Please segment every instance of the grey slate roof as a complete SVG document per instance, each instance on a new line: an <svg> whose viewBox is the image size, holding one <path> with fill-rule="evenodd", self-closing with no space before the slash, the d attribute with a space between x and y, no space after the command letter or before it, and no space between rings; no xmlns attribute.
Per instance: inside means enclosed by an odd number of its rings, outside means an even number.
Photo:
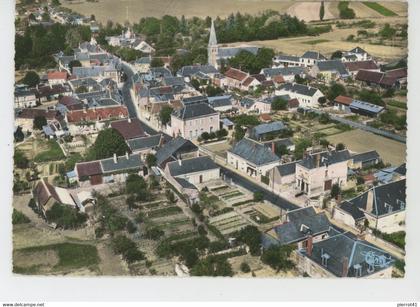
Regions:
<svg viewBox="0 0 420 307"><path fill-rule="evenodd" d="M300 62L300 57L296 56L282 55L278 55L273 58L277 61L281 61L294 62Z"/></svg>
<svg viewBox="0 0 420 307"><path fill-rule="evenodd" d="M185 105L195 103L208 103L208 98L205 96L194 96L190 97L186 97L182 99L182 101L184 104Z"/></svg>
<svg viewBox="0 0 420 307"><path fill-rule="evenodd" d="M375 150L371 150L373 151L370 151L353 155L352 156L353 161L354 163L363 162L368 162L370 161L379 159L380 157L377 151Z"/></svg>
<svg viewBox="0 0 420 307"><path fill-rule="evenodd" d="M198 157L182 160L171 162L167 164L170 174L174 177L182 175L185 175L193 173L206 171L215 169L219 168L211 158L207 156Z"/></svg>
<svg viewBox="0 0 420 307"><path fill-rule="evenodd" d="M208 97L208 101L210 105L214 108L226 106L230 106L232 105L232 101L231 100L232 96L228 95L224 95L226 96L220 96Z"/></svg>
<svg viewBox="0 0 420 307"><path fill-rule="evenodd" d="M219 47L218 52L218 58L230 58L235 56L241 51L247 51L255 55L258 53L259 47L253 46L245 46L241 47Z"/></svg>
<svg viewBox="0 0 420 307"><path fill-rule="evenodd" d="M275 155L272 151L262 144L250 139L245 137L237 143L236 142L235 146L228 151L258 166L279 161L279 157Z"/></svg>
<svg viewBox="0 0 420 307"><path fill-rule="evenodd" d="M278 169L281 176L286 176L290 175L295 174L296 170L296 165L297 161L292 162L288 163L287 163L277 166L277 170Z"/></svg>
<svg viewBox="0 0 420 307"><path fill-rule="evenodd" d="M289 244L297 242L305 239L309 235L316 235L321 233L328 232L330 228L330 223L324 212L322 213L316 214L315 210L311 207L308 207L295 210L288 213L288 219L289 221L273 228L277 236L276 240L278 240L280 244Z"/></svg>
<svg viewBox="0 0 420 307"><path fill-rule="evenodd" d="M197 188L195 186L185 179L181 178L174 178L181 186L182 187L188 189L193 189L197 190Z"/></svg>
<svg viewBox="0 0 420 307"><path fill-rule="evenodd" d="M251 133L253 136L258 137L268 133L281 131L287 128L286 127L281 121L276 121L274 122L261 124L256 126L253 129L252 127Z"/></svg>
<svg viewBox="0 0 420 307"><path fill-rule="evenodd" d="M316 64L320 71L334 71L338 73L342 76L346 76L349 75L345 66L341 61L337 60L329 60L325 61L321 61Z"/></svg>
<svg viewBox="0 0 420 307"><path fill-rule="evenodd" d="M271 148L273 141L276 146L282 145L285 145L287 147L293 146L294 144L291 138L286 138L282 139L273 140L265 142L264 141L264 145Z"/></svg>
<svg viewBox="0 0 420 307"><path fill-rule="evenodd" d="M368 213L378 217L394 212L405 210L406 204L406 179L401 180L382 185L374 187L362 194L348 201L359 208L367 211L367 203L369 191L373 192L373 200L372 211Z"/></svg>
<svg viewBox="0 0 420 307"><path fill-rule="evenodd" d="M182 120L186 120L198 117L207 116L218 113L206 103L191 103L193 104L189 104L185 105L182 109L177 110L173 112L173 115Z"/></svg>
<svg viewBox="0 0 420 307"><path fill-rule="evenodd" d="M132 152L140 151L146 149L158 147L160 143L161 138L161 134L156 134L156 135L145 137L137 138L128 140L127 143Z"/></svg>
<svg viewBox="0 0 420 307"><path fill-rule="evenodd" d="M344 202L338 205L338 207L342 210L346 212L353 217L355 221L365 218L365 216L362 210L361 211L358 207L347 201L344 201Z"/></svg>
<svg viewBox="0 0 420 307"><path fill-rule="evenodd" d="M396 170L395 168L395 173L399 173L397 174L404 176L406 175L406 163L404 163L398 167L397 168Z"/></svg>
<svg viewBox="0 0 420 307"><path fill-rule="evenodd" d="M210 65L193 65L189 66L185 66L180 69L177 73L178 76L186 77L190 77L200 72L206 74L214 74L218 73L218 71L214 66Z"/></svg>
<svg viewBox="0 0 420 307"><path fill-rule="evenodd" d="M281 85L279 89L291 92L295 92L299 94L312 97L312 95L313 97L318 90L318 89L308 86L296 83L287 83L285 84Z"/></svg>
<svg viewBox="0 0 420 307"><path fill-rule="evenodd" d="M395 260L385 251L363 240L359 240L353 235L347 232L332 236L327 239L314 243L311 256L305 255L320 265L322 265L322 255L326 253L329 257L325 269L338 277L358 277L357 272L359 269L361 273L361 277L367 276L393 265ZM347 276L343 276L344 259L347 259L348 263L347 267L348 271ZM375 265L371 267L372 271L368 270L369 266L367 262L371 259L375 261Z"/></svg>
<svg viewBox="0 0 420 307"><path fill-rule="evenodd" d="M144 164L141 160L139 155L137 154L131 154L133 155L129 155L128 159L124 156L117 157L117 163L115 163L113 158L106 159L100 160L100 162L104 174L117 172L125 170L140 169Z"/></svg>
<svg viewBox="0 0 420 307"><path fill-rule="evenodd" d="M315 51L306 51L302 56L301 58L306 58L318 60L327 60L327 58L320 53Z"/></svg>
<svg viewBox="0 0 420 307"><path fill-rule="evenodd" d="M162 67L152 67L151 69L150 67L150 72L154 78L165 77L171 77L172 75L171 71L166 68Z"/></svg>
<svg viewBox="0 0 420 307"><path fill-rule="evenodd" d="M240 101L240 104L242 107L249 108L254 104L255 104L255 100L251 98L247 97L243 97Z"/></svg>
<svg viewBox="0 0 420 307"><path fill-rule="evenodd" d="M272 77L278 75L286 76L293 75L300 75L304 73L305 73L306 69L303 67L285 67L283 68L263 68L262 70L262 74L263 74L267 77Z"/></svg>
<svg viewBox="0 0 420 307"><path fill-rule="evenodd" d="M168 86L184 86L185 84L185 82L183 78L181 77L166 77L163 79L163 83Z"/></svg>
<svg viewBox="0 0 420 307"><path fill-rule="evenodd" d="M156 153L157 163L159 165L160 165L164 162L169 159L175 160L178 153L183 153L197 151L198 147L192 143L192 142L181 137L177 137L172 139L161 147Z"/></svg>
<svg viewBox="0 0 420 307"><path fill-rule="evenodd" d="M311 154L303 158L299 164L303 166L308 169L312 169L317 167L316 163L317 155L320 155L319 160L319 166L321 167L338 163L351 159L350 154L348 150L344 150L340 151L327 151L316 154Z"/></svg>

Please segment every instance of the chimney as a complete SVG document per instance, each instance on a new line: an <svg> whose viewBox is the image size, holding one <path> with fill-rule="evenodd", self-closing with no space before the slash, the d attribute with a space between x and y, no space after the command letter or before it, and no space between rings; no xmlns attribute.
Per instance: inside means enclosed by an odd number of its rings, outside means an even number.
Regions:
<svg viewBox="0 0 420 307"><path fill-rule="evenodd" d="M313 245L313 239L312 235L309 235L307 241L307 255L310 257L312 255Z"/></svg>
<svg viewBox="0 0 420 307"><path fill-rule="evenodd" d="M273 141L271 144L271 149L274 154L275 154L275 144Z"/></svg>
<svg viewBox="0 0 420 307"><path fill-rule="evenodd" d="M117 156L115 152L113 155L113 159L115 164L117 163Z"/></svg>
<svg viewBox="0 0 420 307"><path fill-rule="evenodd" d="M182 160L180 159L178 159L178 162L179 166L182 166Z"/></svg>
<svg viewBox="0 0 420 307"><path fill-rule="evenodd" d="M373 188L368 191L366 206L366 212L370 213L371 212L372 212L374 200L374 192Z"/></svg>
<svg viewBox="0 0 420 307"><path fill-rule="evenodd" d="M315 157L316 161L315 159L316 163L316 167L318 168L320 165L320 153L317 153Z"/></svg>
<svg viewBox="0 0 420 307"><path fill-rule="evenodd" d="M347 277L348 275L348 267L349 263L348 263L349 261L347 257L344 257L342 263L342 277Z"/></svg>
<svg viewBox="0 0 420 307"><path fill-rule="evenodd" d="M129 153L127 151L125 155L127 160L129 159Z"/></svg>
<svg viewBox="0 0 420 307"><path fill-rule="evenodd" d="M131 124L131 118L129 116L127 120L129 124L130 122Z"/></svg>

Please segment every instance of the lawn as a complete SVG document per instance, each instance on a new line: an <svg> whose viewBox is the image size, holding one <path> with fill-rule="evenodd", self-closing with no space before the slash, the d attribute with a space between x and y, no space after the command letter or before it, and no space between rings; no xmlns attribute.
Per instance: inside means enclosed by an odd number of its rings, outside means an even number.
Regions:
<svg viewBox="0 0 420 307"><path fill-rule="evenodd" d="M407 103L402 102L394 100L390 100L392 101L387 102L387 105L402 109L407 110Z"/></svg>
<svg viewBox="0 0 420 307"><path fill-rule="evenodd" d="M406 144L364 131L357 129L325 137L328 141L334 144L340 143L344 143L349 150L357 152L364 152L372 150L376 150L378 152L385 163L390 163L393 165L399 165L406 162Z"/></svg>
<svg viewBox="0 0 420 307"><path fill-rule="evenodd" d="M151 218L157 218L165 216L174 215L182 212L182 210L180 207L176 206L171 206L173 207L169 207L155 210L148 213L148 217Z"/></svg>
<svg viewBox="0 0 420 307"><path fill-rule="evenodd" d="M61 148L57 142L53 140L49 140L47 143L48 148L46 150L39 153L34 157L34 161L37 162L41 162L56 161L64 159L65 157L63 153Z"/></svg>
<svg viewBox="0 0 420 307"><path fill-rule="evenodd" d="M52 252L56 254L58 258L58 262L50 269L59 270L77 269L89 267L99 264L99 258L97 248L93 245L69 243L61 243L49 245L37 246L16 250L30 259L34 255L44 252ZM32 274L36 273L41 265L34 265L29 267L19 266L14 266L14 272L24 274Z"/></svg>
<svg viewBox="0 0 420 307"><path fill-rule="evenodd" d="M394 16L398 16L396 13L390 10L376 2L363 2L363 4L372 9L376 11L382 15L388 17Z"/></svg>

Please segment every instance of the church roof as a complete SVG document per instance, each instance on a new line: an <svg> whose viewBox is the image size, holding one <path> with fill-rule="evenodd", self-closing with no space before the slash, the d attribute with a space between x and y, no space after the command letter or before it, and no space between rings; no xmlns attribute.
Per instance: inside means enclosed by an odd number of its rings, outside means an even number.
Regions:
<svg viewBox="0 0 420 307"><path fill-rule="evenodd" d="M212 18L211 24L210 35L209 42L209 46L213 46L217 45L217 41L215 29L214 24L214 22Z"/></svg>

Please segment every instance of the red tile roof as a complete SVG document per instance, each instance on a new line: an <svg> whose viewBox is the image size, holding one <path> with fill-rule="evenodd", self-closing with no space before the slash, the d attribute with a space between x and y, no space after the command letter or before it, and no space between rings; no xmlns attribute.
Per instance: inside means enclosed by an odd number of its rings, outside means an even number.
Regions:
<svg viewBox="0 0 420 307"><path fill-rule="evenodd" d="M52 197L58 202L62 202L61 201L53 186L43 179L38 182L34 190L34 194L36 198L38 205L43 206L47 203L51 196Z"/></svg>
<svg viewBox="0 0 420 307"><path fill-rule="evenodd" d="M292 98L294 99L290 99L288 102L288 108L298 108L299 106L299 102L297 98Z"/></svg>
<svg viewBox="0 0 420 307"><path fill-rule="evenodd" d="M276 75L271 79L275 82L274 83L278 84L285 83L285 80L283 76L281 75Z"/></svg>
<svg viewBox="0 0 420 307"><path fill-rule="evenodd" d="M124 118L128 117L128 109L124 106L111 106L113 107L99 108L86 109L78 110L73 110L67 113L67 121L70 123L78 123L84 121L100 121L109 119Z"/></svg>
<svg viewBox="0 0 420 307"><path fill-rule="evenodd" d="M406 78L407 76L407 68L400 68L398 69L390 70L385 73L386 75L386 77L394 78L398 79L402 78Z"/></svg>
<svg viewBox="0 0 420 307"><path fill-rule="evenodd" d="M236 80L241 81L246 80L244 79L248 77L248 74L240 70L234 68L230 68L225 72L225 76Z"/></svg>
<svg viewBox="0 0 420 307"><path fill-rule="evenodd" d="M140 119L134 118L130 119L127 119L119 120L111 122L111 127L115 129L123 136L125 140L127 140L135 138L144 137L145 135L144 131L139 120Z"/></svg>
<svg viewBox="0 0 420 307"><path fill-rule="evenodd" d="M266 122L270 122L272 121L272 117L268 114L261 114L259 118L261 119L259 120Z"/></svg>
<svg viewBox="0 0 420 307"><path fill-rule="evenodd" d="M48 72L48 75L47 73L48 80L60 80L62 79L67 80L67 72L63 71L64 72L58 71L54 71L52 72Z"/></svg>
<svg viewBox="0 0 420 307"><path fill-rule="evenodd" d="M52 120L56 119L60 116L58 115L57 111L41 109L27 108L25 108L20 111L17 115L18 118L27 119L33 119L38 116L43 116L48 120Z"/></svg>
<svg viewBox="0 0 420 307"><path fill-rule="evenodd" d="M379 69L379 68L376 63L372 60L367 60L369 61L364 61L346 62L344 63L345 67L350 71L357 71L362 69L367 70L374 70Z"/></svg>
<svg viewBox="0 0 420 307"><path fill-rule="evenodd" d="M334 102L345 105L350 105L353 100L351 97L349 97L340 95L338 96L334 99Z"/></svg>
<svg viewBox="0 0 420 307"><path fill-rule="evenodd" d="M103 173L101 165L99 161L94 161L90 162L86 162L78 163L76 165L76 171L79 178L85 176L89 176L98 175Z"/></svg>
<svg viewBox="0 0 420 307"><path fill-rule="evenodd" d="M384 74L380 72L376 72L365 70L359 70L355 78L360 81L371 82L379 84L384 75Z"/></svg>
<svg viewBox="0 0 420 307"><path fill-rule="evenodd" d="M253 77L250 76L246 78L245 81L243 81L242 85L244 86L248 86L255 80L257 80Z"/></svg>

